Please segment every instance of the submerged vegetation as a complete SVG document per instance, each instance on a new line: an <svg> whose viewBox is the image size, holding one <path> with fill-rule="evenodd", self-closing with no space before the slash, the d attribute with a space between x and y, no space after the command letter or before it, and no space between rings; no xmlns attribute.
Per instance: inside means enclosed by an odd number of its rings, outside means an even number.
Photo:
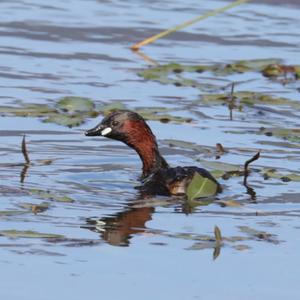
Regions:
<svg viewBox="0 0 300 300"><path fill-rule="evenodd" d="M176 63L171 63L164 65L155 66L141 71L137 74L147 80L154 80L164 84L176 83L181 86L202 87L200 84L195 81L190 81L186 80L182 77L182 73L202 73L206 72L216 76L228 76L234 74L241 74L251 72L256 72L272 80L291 75L294 80L300 79L300 66L297 65L293 66L289 66L282 64L282 61L278 59L260 59L258 60L238 61L234 63L226 64L202 65L184 65ZM176 80L171 78L177 75Z"/></svg>
<svg viewBox="0 0 300 300"><path fill-rule="evenodd" d="M53 107L52 104L20 104L19 107L0 106L1 116L36 117L41 118L44 123L54 123L58 125L69 127L74 127L79 126L85 122L89 118L94 118L101 114L102 115L106 115L113 111L120 109L127 109L126 105L118 101L109 104L104 103L97 105L90 99L78 97L64 97L58 101ZM135 111L142 115L145 119L150 120L161 121L162 123L171 122L180 123L191 122L193 118L188 118L179 116L175 116L168 113L172 110L161 107L140 107L135 109Z"/></svg>

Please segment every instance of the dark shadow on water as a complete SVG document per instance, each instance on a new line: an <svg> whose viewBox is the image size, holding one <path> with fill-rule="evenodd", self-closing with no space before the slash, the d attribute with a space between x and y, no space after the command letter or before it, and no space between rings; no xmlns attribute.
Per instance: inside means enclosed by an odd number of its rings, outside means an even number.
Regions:
<svg viewBox="0 0 300 300"><path fill-rule="evenodd" d="M137 234L141 234L149 231L146 225L148 221L152 220L152 216L155 212L155 206L162 205L158 202L150 202L154 200L159 201L159 198L150 198L145 195L139 194L136 199L129 201L129 204L120 212L102 218L92 217L86 219L86 224L81 227L92 231L99 234L102 240L113 246L121 246L126 247L130 246L130 241L133 236ZM169 203L174 205L174 212L189 215L199 211L199 207L207 206L220 199L217 197L213 197L189 201L181 197L170 198L170 202ZM247 176L245 176L243 184L246 188L246 192L250 197L250 203L256 203L256 192L247 182ZM214 247L214 259L218 257L220 253L220 247Z"/></svg>
<svg viewBox="0 0 300 300"><path fill-rule="evenodd" d="M138 234L142 233L146 231L146 222L152 219L152 215L154 212L154 207L134 207L135 203L131 203L124 211L119 212L114 215L98 219L96 218L90 218L86 219L86 225L81 227L90 230L94 232L99 233L101 238L111 245L116 246L130 246L130 240L134 234Z"/></svg>
<svg viewBox="0 0 300 300"><path fill-rule="evenodd" d="M139 197L131 202L120 212L102 218L92 217L86 219L86 225L80 227L90 230L99 234L101 239L113 246L130 246L130 241L133 236L137 234L140 234L151 231L146 225L148 221L152 220L152 216L155 212L155 206L160 206L161 202L170 204L174 206L174 213L179 213L187 215L194 213L198 209L199 211L199 206L206 206L213 202L212 198L210 198L206 201L198 201L190 202L181 197L177 197L161 200L153 198L148 199L145 197Z"/></svg>

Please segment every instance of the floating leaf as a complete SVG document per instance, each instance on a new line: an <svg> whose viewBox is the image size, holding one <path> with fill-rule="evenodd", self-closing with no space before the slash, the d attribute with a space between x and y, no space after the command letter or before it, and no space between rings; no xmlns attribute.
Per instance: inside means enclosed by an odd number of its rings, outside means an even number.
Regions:
<svg viewBox="0 0 300 300"><path fill-rule="evenodd" d="M46 123L54 123L63 126L72 127L81 125L84 121L85 119L83 115L78 114L74 115L62 114L57 114L52 116L42 121Z"/></svg>
<svg viewBox="0 0 300 300"><path fill-rule="evenodd" d="M1 115L2 114L7 114L16 116L20 116L27 117L25 116L36 117L41 117L51 115L57 113L57 109L52 108L45 104L25 104L20 107L16 107L0 106Z"/></svg>
<svg viewBox="0 0 300 300"><path fill-rule="evenodd" d="M289 105L295 107L300 107L299 101L294 101L286 98L280 97L273 97L273 96L261 93L246 91L239 91L234 93L233 99L236 103L251 106L261 104L284 105ZM204 102L210 104L227 103L232 100L230 95L227 93L223 93L219 94L205 94L201 96L201 102Z"/></svg>
<svg viewBox="0 0 300 300"><path fill-rule="evenodd" d="M216 201L216 203L223 207L241 207L242 205L242 204L236 201L232 200L218 200L220 201Z"/></svg>
<svg viewBox="0 0 300 300"><path fill-rule="evenodd" d="M64 97L64 98L58 101L57 103L57 107L62 110L65 111L73 113L74 112L88 112L94 110L94 105L93 101L87 98L75 97Z"/></svg>
<svg viewBox="0 0 300 300"><path fill-rule="evenodd" d="M218 189L218 185L215 182L208 178L204 177L203 176L196 172L193 177L187 188L186 192L188 200L193 200L199 198L212 196L216 194Z"/></svg>
<svg viewBox="0 0 300 300"><path fill-rule="evenodd" d="M259 71L266 67L267 66L273 64L277 64L281 63L281 60L277 59L272 59L260 59L246 60L238 61L237 64L239 64L243 65L247 67L252 71Z"/></svg>
<svg viewBox="0 0 300 300"><path fill-rule="evenodd" d="M251 249L251 247L247 245L243 244L238 244L240 245L234 245L233 248L239 251L243 251Z"/></svg>
<svg viewBox="0 0 300 300"><path fill-rule="evenodd" d="M264 169L263 168L262 172L264 179L271 179L269 178L277 179L281 179L281 181L286 182L290 181L299 182L300 180L300 174L292 173L286 173L288 172L282 173L280 172L275 169L266 169L268 168Z"/></svg>
<svg viewBox="0 0 300 300"><path fill-rule="evenodd" d="M40 159L36 161L38 162L38 163L42 165L48 165L52 164L55 159Z"/></svg>
<svg viewBox="0 0 300 300"><path fill-rule="evenodd" d="M28 213L28 211L11 210L5 210L7 211L0 211L0 217L5 216L11 216L20 215Z"/></svg>
<svg viewBox="0 0 300 300"><path fill-rule="evenodd" d="M74 202L74 199L70 198L69 196L63 195L57 195L49 191L45 191L37 189L32 189L28 191L30 192L30 193L37 196L38 197L42 199L55 201L56 202L65 202L70 203Z"/></svg>
<svg viewBox="0 0 300 300"><path fill-rule="evenodd" d="M210 154L212 155L214 154L212 149L208 147L201 145L196 144L196 143L179 140L170 139L166 139L161 142L169 147L174 147L179 148L185 151L191 150L198 154L202 153L206 154Z"/></svg>
<svg viewBox="0 0 300 300"><path fill-rule="evenodd" d="M267 136L273 136L281 138L288 141L293 142L300 143L300 129L298 128L259 128L261 129L257 132L255 132L253 133L263 134Z"/></svg>
<svg viewBox="0 0 300 300"><path fill-rule="evenodd" d="M13 230L0 230L0 236L4 236L10 238L50 238L48 239L55 238L61 238L65 237L63 235L46 233L41 233L33 231L27 230L29 231Z"/></svg>
<svg viewBox="0 0 300 300"><path fill-rule="evenodd" d="M102 113L102 114L107 115L112 112L118 110L126 109L126 107L124 103L118 101L114 101L116 102L109 103L101 106L99 109Z"/></svg>
<svg viewBox="0 0 300 300"><path fill-rule="evenodd" d="M261 240L263 240L276 244L280 243L279 242L275 237L275 235L268 233L264 231L260 231L249 227L247 226L238 226L239 230L255 238L256 239Z"/></svg>

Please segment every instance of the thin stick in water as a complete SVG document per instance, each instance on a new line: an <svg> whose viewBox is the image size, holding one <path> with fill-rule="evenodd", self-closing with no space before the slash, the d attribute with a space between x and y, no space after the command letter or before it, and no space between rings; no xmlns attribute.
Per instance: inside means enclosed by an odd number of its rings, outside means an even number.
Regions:
<svg viewBox="0 0 300 300"><path fill-rule="evenodd" d="M247 178L249 174L249 169L248 171L249 164L259 159L260 155L260 151L258 152L250 159L245 162L244 167L244 185L248 184L247 183Z"/></svg>
<svg viewBox="0 0 300 300"><path fill-rule="evenodd" d="M229 102L228 106L230 113L230 119L232 122L233 118L233 110L235 106L234 99L234 90L235 84L236 83L232 82L230 95L229 98Z"/></svg>
<svg viewBox="0 0 300 300"><path fill-rule="evenodd" d="M30 161L26 145L25 135L23 135L22 143L21 147L22 149L22 153L24 157L26 164L28 164L29 166L30 162Z"/></svg>

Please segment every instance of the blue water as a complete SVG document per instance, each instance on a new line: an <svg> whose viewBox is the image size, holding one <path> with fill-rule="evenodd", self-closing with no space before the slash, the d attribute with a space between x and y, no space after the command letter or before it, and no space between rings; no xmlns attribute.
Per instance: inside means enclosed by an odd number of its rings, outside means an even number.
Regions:
<svg viewBox="0 0 300 300"><path fill-rule="evenodd" d="M8 116L0 112L0 230L32 231L64 235L62 239L24 238L11 238L0 236L0 299L19 300L82 299L87 297L111 299L244 299L298 299L300 206L299 201L299 182L283 182L279 180L263 180L259 173L250 174L249 183L256 191L256 202L248 195L240 177L221 181L225 188L219 199L240 202L243 206L223 207L215 203L188 210L181 199L157 198L140 201L136 189L141 165L134 151L116 142L99 138L85 138L82 133L85 129L94 126L101 118L88 120L85 124L71 129L43 122L38 118ZM300 144L287 142L278 138L254 134L247 131L262 127L281 128L299 128L299 113L291 107L262 107L265 114L262 118L255 108L245 108L243 112L234 111L234 120L230 121L227 106L202 104L198 97L205 91L146 81L136 74L150 64L128 48L132 45L153 34L226 4L221 1L115 1L77 0L44 2L40 0L6 1L0 1L1 14L0 29L0 73L1 105L17 106L21 103L45 103L52 105L63 96L90 97L96 104L121 101L131 109L143 106L152 107L168 107L173 115L192 117L194 122L185 124L149 122L158 139L161 151L172 165L200 164L197 160L215 163L214 146L219 141L228 151L219 161L240 166L258 150L262 150L262 156L254 165L258 168L277 168L283 173L299 174ZM279 58L286 64L300 64L299 3L272 4L267 2L244 4L224 14L213 17L166 37L143 49L144 54L158 63L206 64L227 63L241 59ZM275 83L255 73L213 78L218 82L242 81L236 89L257 91L300 101L299 82L286 85ZM27 145L33 165L27 170L24 182L20 183L23 159L20 149L22 134L27 135ZM24 211L22 203L39 204L46 201L50 204L49 209L36 215L27 210L24 214L6 215L1 213L7 211ZM214 226L220 227L224 243L214 260ZM192 150L184 146L171 148L167 140L191 142L204 148L203 152ZM60 202L55 199L45 199L36 190L72 197L73 202ZM196 79L200 81L215 75L201 75ZM43 164L44 159L52 159L52 164ZM256 231L247 230L242 230L241 225ZM232 134L241 130L246 134Z"/></svg>

